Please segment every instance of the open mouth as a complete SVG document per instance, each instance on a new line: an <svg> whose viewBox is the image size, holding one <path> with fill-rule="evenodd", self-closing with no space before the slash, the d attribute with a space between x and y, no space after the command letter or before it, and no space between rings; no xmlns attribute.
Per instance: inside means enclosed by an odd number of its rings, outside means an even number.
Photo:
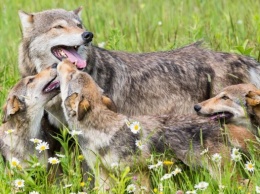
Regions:
<svg viewBox="0 0 260 194"><path fill-rule="evenodd" d="M85 68L86 66L86 60L84 59L77 53L79 46L72 46L74 47L60 45L52 48L51 51L54 56L61 61L62 59L66 58L71 62L76 65L77 69L81 70Z"/></svg>
<svg viewBox="0 0 260 194"><path fill-rule="evenodd" d="M232 113L228 112L223 111L225 112L218 112L211 115L208 115L208 118L209 116L211 120L216 120L214 121L219 120L223 120L221 121L226 120L227 120L233 117L234 115Z"/></svg>
<svg viewBox="0 0 260 194"><path fill-rule="evenodd" d="M44 86L43 91L44 93L48 93L54 90L59 89L60 89L60 81L56 79L57 77L58 76L54 77L49 83L48 81L48 84Z"/></svg>

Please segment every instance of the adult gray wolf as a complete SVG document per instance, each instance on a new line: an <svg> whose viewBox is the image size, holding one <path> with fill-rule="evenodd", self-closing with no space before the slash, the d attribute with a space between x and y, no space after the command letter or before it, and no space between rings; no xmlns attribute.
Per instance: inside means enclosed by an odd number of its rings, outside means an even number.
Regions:
<svg viewBox="0 0 260 194"><path fill-rule="evenodd" d="M199 42L174 50L161 52L143 53L137 54L118 51L110 51L91 45L93 34L85 30L80 17L81 7L73 11L68 11L61 9L48 10L36 13L31 13L19 12L22 26L23 37L21 43L19 53L19 69L22 76L35 74L49 65L59 61L65 57L75 64L77 68L89 73L97 83L104 91L115 103L119 112L127 115L156 114L164 113L172 111L176 113L191 113L193 105L204 100L217 93L224 87L234 84L251 82L259 86L259 82L260 69L258 62L251 58L245 56L234 54L210 51L201 47ZM45 107L61 120L65 120L62 117L60 107L61 102L53 101L52 106Z"/></svg>
<svg viewBox="0 0 260 194"><path fill-rule="evenodd" d="M0 152L6 161L11 161L13 157L19 159L22 166L26 167L26 160L29 160L31 156L37 153L33 142L29 140L36 138L49 143L50 148L47 153L49 156L53 154L55 144L51 135L55 133L46 130L46 126L41 126L42 119L44 115L44 105L52 98L59 93L59 81L56 79L57 75L56 66L50 67L33 76L28 76L22 79L13 87L9 93L8 98L4 107L3 119L3 123L0 128ZM47 160L43 162L44 154L37 154L40 161L46 164ZM11 134L7 133L10 129L14 130Z"/></svg>
<svg viewBox="0 0 260 194"><path fill-rule="evenodd" d="M63 110L69 125L70 129L79 130L82 132L78 137L79 144L88 164L94 170L95 166L99 160L101 162L99 175L102 177L97 179L100 185L110 185L108 175L113 162L123 166L128 166L135 171L138 178L149 186L147 176L145 160L149 158L153 151L163 153L167 150L173 152L176 158L182 161L187 165L196 167L204 165L214 174L214 169L210 165L206 165L205 160L209 163L208 157L204 158L200 153L207 147L210 155L218 152L227 160L230 156L230 146L235 142L237 147L246 151L245 137L251 140L255 140L254 135L245 128L238 125L233 125L227 126L229 135L223 134L218 122L205 117L200 117L196 115L185 115L141 116L129 117L125 115L116 113L110 110L112 101L106 98L104 101L102 90L87 73L77 70L75 66L67 60L65 60L59 64L57 69L60 82L61 92ZM137 121L141 123L141 129L138 127L129 129L129 122ZM237 135L239 131L244 136Z"/></svg>
<svg viewBox="0 0 260 194"><path fill-rule="evenodd" d="M258 128L260 124L259 120L260 116L260 105L259 107L260 99L260 90L257 90L256 86L252 84L238 84L236 85L232 85L225 88L218 94L216 96L195 105L194 108L196 112L200 115L204 116L209 117L213 120L225 119L229 122L242 126L251 130L254 134L258 135Z"/></svg>

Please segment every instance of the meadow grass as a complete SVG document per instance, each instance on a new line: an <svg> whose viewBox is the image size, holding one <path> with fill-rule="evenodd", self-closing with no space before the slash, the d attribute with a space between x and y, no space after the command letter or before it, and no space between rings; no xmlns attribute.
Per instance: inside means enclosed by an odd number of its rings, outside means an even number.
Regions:
<svg viewBox="0 0 260 194"><path fill-rule="evenodd" d="M145 52L175 49L199 40L204 40L205 46L218 51L235 52L251 56L259 60L260 56L260 15L259 11L260 1L246 0L248 1L214 0L209 1L203 0L166 0L162 1L154 0L104 0L70 1L64 0L54 1L48 0L44 1L28 0L2 0L0 6L0 94L0 106L4 105L9 89L20 79L18 68L18 46L21 39L21 30L17 10L23 10L29 12L37 12L45 9L60 8L71 10L83 5L82 17L85 27L94 34L94 44L105 43L105 49L122 50L133 52ZM152 182L152 193L174 193L178 190L193 191L195 184L204 181L210 184L205 191L198 190L197 193L256 193L256 185L260 185L260 176L258 170L260 166L258 149L252 149L250 158L244 161L253 160L255 171L251 173L245 170L245 162L227 161L224 166L226 170L216 172L216 178L212 179L211 174L203 168L199 169L186 168L183 164L167 162L157 168L149 170ZM68 146L69 137L63 132L59 139L63 146L65 158L59 158L64 173L60 176L55 178L57 183L53 184L47 180L49 176L43 165L37 166L37 158L33 157L30 162L33 167L27 170L19 169L10 169L0 160L0 193L16 193L13 183L16 179L25 179L25 187L17 190L21 193L29 193L29 191L38 191L42 193L69 193L83 191L90 193L98 193L97 188L90 186L93 182L92 175L82 171L80 167L81 159L77 146L73 149ZM136 182L132 176L131 169L127 168L110 176L119 183L111 190L115 193L125 193L127 184L142 184ZM153 165L161 161L173 161L172 155L158 156L154 153L146 165ZM169 179L163 181L159 180L166 174L169 174L177 168L183 169L181 173L174 175ZM248 180L248 184L236 181L236 171L241 171L244 176ZM49 173L57 170L54 164ZM84 181L81 180L84 175Z"/></svg>

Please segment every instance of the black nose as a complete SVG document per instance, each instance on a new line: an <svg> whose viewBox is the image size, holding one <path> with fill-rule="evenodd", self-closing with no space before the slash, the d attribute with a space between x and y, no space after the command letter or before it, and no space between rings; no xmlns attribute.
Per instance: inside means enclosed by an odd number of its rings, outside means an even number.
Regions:
<svg viewBox="0 0 260 194"><path fill-rule="evenodd" d="M197 104L197 105L194 106L194 110L197 112L199 112L201 110L201 106Z"/></svg>
<svg viewBox="0 0 260 194"><path fill-rule="evenodd" d="M84 43L88 43L91 42L94 36L92 32L86 32L88 31L85 32L81 35L84 42Z"/></svg>
<svg viewBox="0 0 260 194"><path fill-rule="evenodd" d="M55 63L50 67L56 69L58 64L56 63Z"/></svg>

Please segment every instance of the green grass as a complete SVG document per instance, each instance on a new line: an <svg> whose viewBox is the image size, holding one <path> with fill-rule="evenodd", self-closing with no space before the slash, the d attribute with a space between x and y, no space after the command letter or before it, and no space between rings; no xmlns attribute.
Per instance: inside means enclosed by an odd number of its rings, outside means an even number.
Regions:
<svg viewBox="0 0 260 194"><path fill-rule="evenodd" d="M206 45L213 50L241 53L260 59L260 1L246 0L248 1L214 0L209 1L203 0L186 1L178 0L166 0L162 1L154 0L126 0L122 1L116 0L93 0L81 1L77 0L71 1L60 0L55 2L50 0L43 1L27 0L3 0L0 5L0 95L0 105L3 106L9 89L19 80L18 62L18 46L21 39L21 33L18 13L19 9L29 12L37 12L45 9L60 8L71 10L83 5L82 18L87 29L95 33L94 44L105 42L105 48L110 49L134 52L144 52L174 49L199 40L204 40ZM38 167L29 171L16 171L12 174L4 172L5 165L1 161L0 168L0 193L9 193L13 191L12 181L18 178L23 178L25 182L24 194L35 189L41 193L67 193L85 190L89 193L98 193L98 191L89 187L90 181L86 178L84 187L80 186L82 174L79 169L78 150L70 150L66 146L66 140L65 135L62 139L66 157L61 162L65 173L58 179L58 183L52 184L47 181L48 174L43 167ZM172 178L162 182L163 193L173 193L180 188L185 191L194 189L194 185L202 181L209 182L209 187L204 191L198 191L198 193L218 193L220 184L225 186L224 193L254 193L256 184L260 186L260 176L258 171L252 174L244 171L244 162L236 164L250 182L249 186L237 182L230 170L234 168L234 162L228 162L225 166L227 170L217 175L217 180L212 180L210 175L205 169L191 169L187 168ZM174 165L155 170L150 173L153 184L152 189L160 194L160 178L166 173L173 171L177 165L183 169L182 164L172 164ZM121 182L114 189L114 193L122 193L125 185L132 181L131 171L126 170L117 174L114 178ZM260 164L258 150L252 150L252 159L255 163L255 168L259 170ZM170 156L162 158L155 156L147 164L157 163L158 160L173 160ZM62 188L67 184L73 184L68 188ZM86 174L91 179L92 175Z"/></svg>

